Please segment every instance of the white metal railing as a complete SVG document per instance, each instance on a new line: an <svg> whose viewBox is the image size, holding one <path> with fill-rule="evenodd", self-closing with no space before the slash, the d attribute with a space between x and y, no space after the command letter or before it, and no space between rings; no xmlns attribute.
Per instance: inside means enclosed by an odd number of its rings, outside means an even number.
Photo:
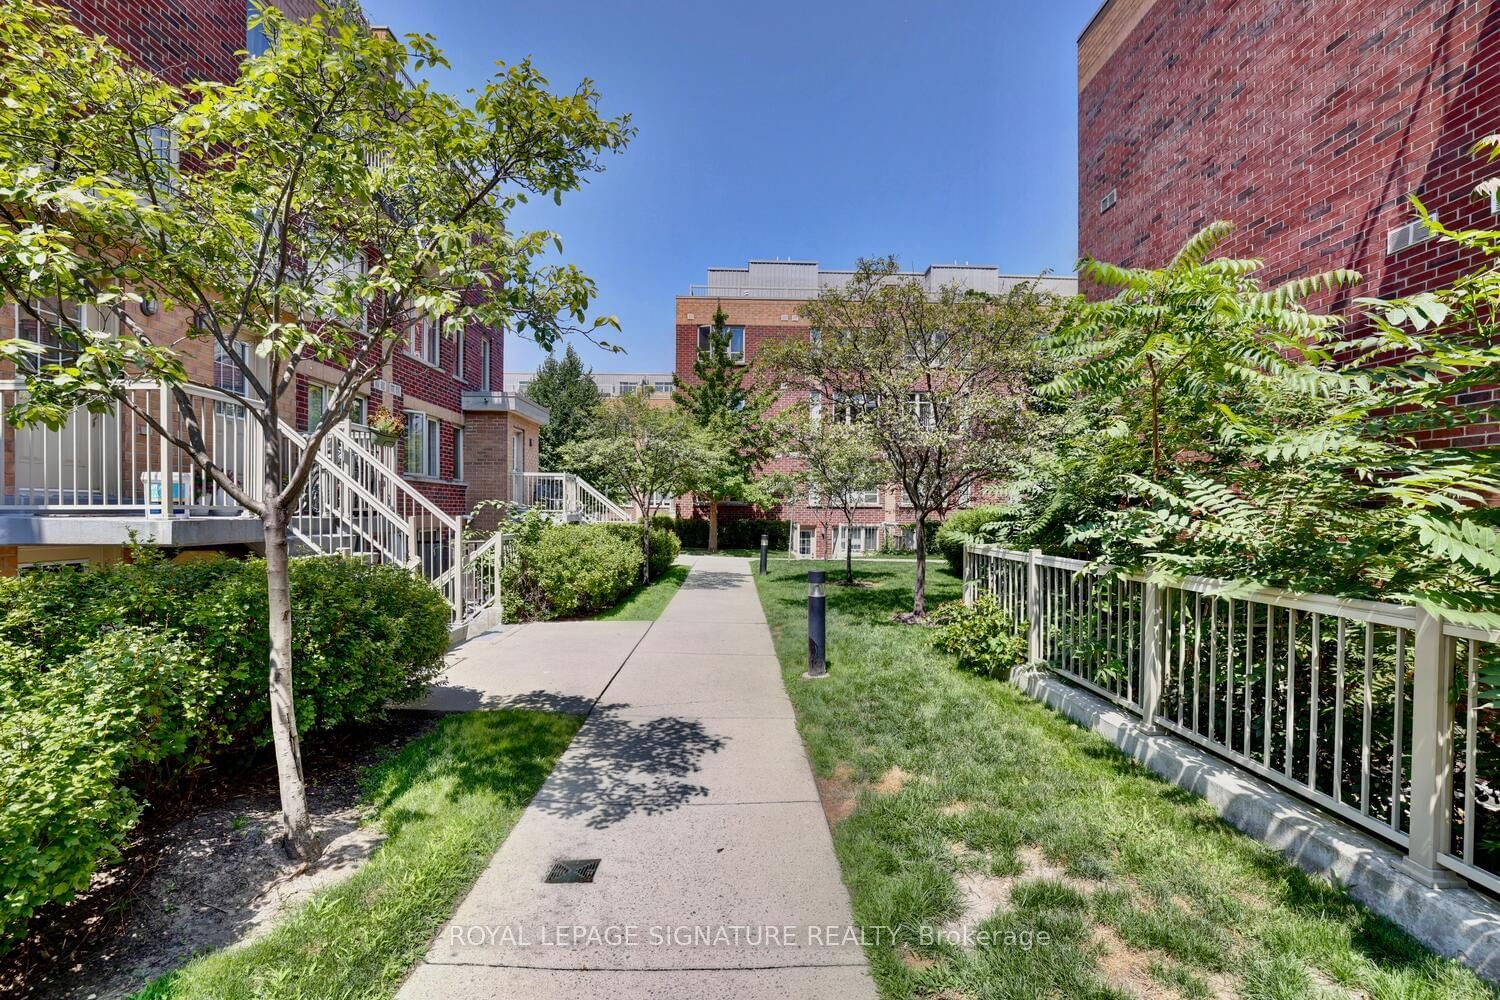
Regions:
<svg viewBox="0 0 1500 1000"><path fill-rule="evenodd" d="M136 513L151 517L243 513L237 502L135 411L122 405L98 414L81 407L71 412L60 428L14 427L6 420L7 412L26 397L22 381L0 381L0 452L5 458L0 486L0 511L75 513ZM193 415L212 460L252 497L262 495L262 430L241 401L211 389L186 385ZM184 419L170 390L144 381L127 388L133 405L150 413L174 435L184 434Z"/></svg>
<svg viewBox="0 0 1500 1000"><path fill-rule="evenodd" d="M523 506L532 507L556 519L590 522L627 522L635 520L630 514L581 477L565 473L522 473L521 478L521 492L519 501Z"/></svg>
<svg viewBox="0 0 1500 1000"><path fill-rule="evenodd" d="M246 515L240 504L135 410L146 410L174 436L185 437L185 420L196 421L210 457L251 499L264 499L264 432L242 402L223 392L201 386L181 386L192 401L191 418L183 416L171 388L149 381L127 387L132 406L119 405L99 414L76 408L58 428L11 426L5 416L27 392L22 381L0 381L0 452L4 457L0 482L0 513L136 515L155 518ZM467 620L484 607L476 601L495 590L468 570L461 518L448 514L401 477L395 466L393 449L347 423L327 434L299 503L290 514L289 534L308 552L349 555L411 568L439 587L458 621ZM306 438L285 426L282 469L293 469L307 446Z"/></svg>
<svg viewBox="0 0 1500 1000"><path fill-rule="evenodd" d="M1500 891L1500 749L1495 738L1500 719L1483 679L1500 671L1500 633L1453 625L1414 607L1293 592L1193 577L1160 582L1082 561L985 545L969 545L964 559L966 600L980 590L991 592L1028 637L1028 659L1120 703L1148 723L1186 738L1352 822L1407 848L1411 868L1435 882L1441 866Z"/></svg>

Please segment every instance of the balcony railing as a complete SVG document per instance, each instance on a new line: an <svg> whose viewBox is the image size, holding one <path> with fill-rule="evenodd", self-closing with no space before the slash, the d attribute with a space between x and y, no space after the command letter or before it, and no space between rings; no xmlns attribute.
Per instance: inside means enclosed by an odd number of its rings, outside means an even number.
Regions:
<svg viewBox="0 0 1500 1000"><path fill-rule="evenodd" d="M12 426L5 418L27 392L20 381L0 382L0 441L5 459L0 487L0 512L130 514L160 517L243 514L239 504L134 409L121 405L100 414L78 407L59 429ZM258 499L263 491L262 430L241 401L209 388L183 387L192 401L192 419L198 424L210 457L247 494ZM170 391L153 383L140 383L127 389L133 405L149 413L174 434L183 434L185 419Z"/></svg>

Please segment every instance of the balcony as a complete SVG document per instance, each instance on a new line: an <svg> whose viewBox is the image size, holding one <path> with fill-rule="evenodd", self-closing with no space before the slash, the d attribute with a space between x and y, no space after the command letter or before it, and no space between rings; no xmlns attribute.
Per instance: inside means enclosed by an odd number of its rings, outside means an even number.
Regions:
<svg viewBox="0 0 1500 1000"><path fill-rule="evenodd" d="M59 429L11 426L5 419L27 391L21 381L0 381L0 545L124 545L132 531L143 543L178 546L245 543L261 539L259 520L248 516L232 497L197 468L188 456L168 441L136 408L151 414L175 435L183 430L183 417L170 391L154 383L140 382L127 388L133 407L117 406L112 412L94 413L79 407ZM193 418L213 459L249 496L260 497L263 487L263 434L242 403L212 389L183 387L192 400Z"/></svg>

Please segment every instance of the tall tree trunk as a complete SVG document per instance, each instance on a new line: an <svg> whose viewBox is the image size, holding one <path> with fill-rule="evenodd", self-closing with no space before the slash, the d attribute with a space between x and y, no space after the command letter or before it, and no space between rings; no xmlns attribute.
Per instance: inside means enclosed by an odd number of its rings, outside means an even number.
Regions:
<svg viewBox="0 0 1500 1000"><path fill-rule="evenodd" d="M650 518L649 509L646 509L642 519L642 542L643 562L641 574L641 581L643 585L650 581L650 557L651 553L650 534Z"/></svg>
<svg viewBox="0 0 1500 1000"><path fill-rule="evenodd" d="M308 810L294 705L291 608L286 514L278 506L270 504L263 519L268 597L268 622L270 646L269 675L269 694L274 752L277 767L286 849L295 858L308 862L316 860L323 849L313 830Z"/></svg>
<svg viewBox="0 0 1500 1000"><path fill-rule="evenodd" d="M708 551L714 554L718 549L718 500L710 497L709 506Z"/></svg>
<svg viewBox="0 0 1500 1000"><path fill-rule="evenodd" d="M925 513L916 520L914 535L916 548L916 568L914 590L913 615L925 616L926 544L926 532Z"/></svg>

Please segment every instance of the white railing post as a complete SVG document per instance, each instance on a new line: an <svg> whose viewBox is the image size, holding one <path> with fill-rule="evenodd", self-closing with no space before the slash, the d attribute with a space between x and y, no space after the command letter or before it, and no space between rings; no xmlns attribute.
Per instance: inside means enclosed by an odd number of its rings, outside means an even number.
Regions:
<svg viewBox="0 0 1500 1000"><path fill-rule="evenodd" d="M566 517L580 513L578 494L577 478L575 474L567 473L563 477L563 494L562 499L563 509L562 513Z"/></svg>
<svg viewBox="0 0 1500 1000"><path fill-rule="evenodd" d="M1438 855L1450 850L1453 785L1453 744L1454 708L1450 698L1454 668L1452 643L1444 634L1444 620L1419 607L1416 611L1413 672L1412 729L1408 845L1403 867L1423 884L1433 887L1457 884L1461 881L1439 865Z"/></svg>
<svg viewBox="0 0 1500 1000"><path fill-rule="evenodd" d="M159 471L160 478L159 517L170 518L172 514L173 493L171 478L171 445L165 433L170 430L170 395L165 381L158 384L159 406L159 421L163 430L160 440ZM148 513L149 511L149 486L148 488Z"/></svg>
<svg viewBox="0 0 1500 1000"><path fill-rule="evenodd" d="M452 602L455 623L463 622L466 612L468 583L465 559L464 527L468 519L461 514L458 519L460 527L452 536L454 573L453 578L454 594Z"/></svg>
<svg viewBox="0 0 1500 1000"><path fill-rule="evenodd" d="M1163 683L1163 666L1162 647L1164 618L1160 587L1147 581L1143 586L1142 612L1140 625L1141 631L1141 681L1140 700L1143 725L1148 729L1153 729L1159 707Z"/></svg>
<svg viewBox="0 0 1500 1000"><path fill-rule="evenodd" d="M1032 548L1027 552L1026 599L1028 630L1028 662L1034 664L1042 661L1042 636L1040 578L1038 562L1041 553L1040 549Z"/></svg>
<svg viewBox="0 0 1500 1000"><path fill-rule="evenodd" d="M975 585L973 566L977 556L971 543L965 543L963 553L963 603L967 606L973 606L975 602Z"/></svg>

